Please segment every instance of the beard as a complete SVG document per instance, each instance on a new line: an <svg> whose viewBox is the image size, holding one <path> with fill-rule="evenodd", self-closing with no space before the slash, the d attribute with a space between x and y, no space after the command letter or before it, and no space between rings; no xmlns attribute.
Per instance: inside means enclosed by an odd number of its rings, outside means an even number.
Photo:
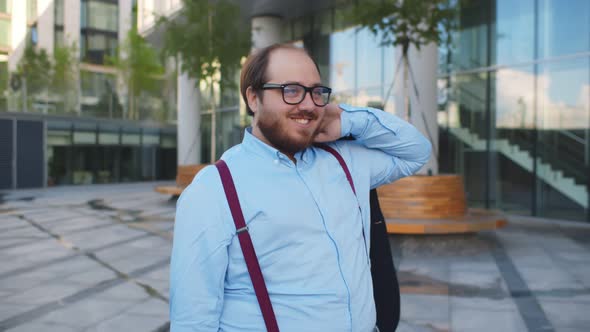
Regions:
<svg viewBox="0 0 590 332"><path fill-rule="evenodd" d="M296 130L299 128L289 128L288 121L293 121L288 117L296 115L292 113L286 117L281 117L275 113L268 113L258 119L258 127L260 131L272 146L283 153L291 155L303 150L312 145L319 131L319 126L311 130ZM315 112L298 112L297 115L304 115L313 121L317 120L318 116Z"/></svg>

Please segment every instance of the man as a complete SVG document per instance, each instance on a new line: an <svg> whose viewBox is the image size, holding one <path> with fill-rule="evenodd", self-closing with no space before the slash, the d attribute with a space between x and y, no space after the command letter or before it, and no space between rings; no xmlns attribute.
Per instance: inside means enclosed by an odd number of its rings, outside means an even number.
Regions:
<svg viewBox="0 0 590 332"><path fill-rule="evenodd" d="M374 331L375 314L369 258L369 189L414 173L429 159L431 145L414 127L390 114L372 109L328 104L330 89L321 85L318 67L305 51L288 45L273 45L250 56L242 68L240 87L248 112L253 114L252 128L247 129L242 143L226 151L222 157L231 172L244 216L262 272L280 331ZM236 234L236 230L217 169L211 165L200 172L178 200L171 265L170 314L171 331L265 331L265 324ZM349 168L356 190L355 195L339 162L333 155L312 144L325 141L340 153ZM354 141L337 141L341 136L354 136Z"/></svg>

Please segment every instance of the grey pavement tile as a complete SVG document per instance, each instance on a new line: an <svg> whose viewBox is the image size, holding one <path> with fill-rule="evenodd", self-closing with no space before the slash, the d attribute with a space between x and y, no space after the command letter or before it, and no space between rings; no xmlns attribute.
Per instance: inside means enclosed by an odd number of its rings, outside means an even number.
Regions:
<svg viewBox="0 0 590 332"><path fill-rule="evenodd" d="M128 313L124 313L111 319L104 321L86 330L88 332L108 332L115 331L138 332L153 331L163 325L167 322L167 318L163 316L140 315Z"/></svg>
<svg viewBox="0 0 590 332"><path fill-rule="evenodd" d="M166 267L152 271L143 275L143 277L155 280L161 280L168 281L169 279L169 275L170 271L169 266L166 266Z"/></svg>
<svg viewBox="0 0 590 332"><path fill-rule="evenodd" d="M458 310L468 309L472 309L484 311L519 311L514 301L510 297L493 299L491 298L483 298L479 297L475 298L468 298L458 297L452 296L450 300L451 311Z"/></svg>
<svg viewBox="0 0 590 332"><path fill-rule="evenodd" d="M64 276L65 280L74 282L85 285L94 285L102 281L113 279L117 277L116 273L110 270L105 267L100 267L89 270L85 270L80 272L68 274L69 275Z"/></svg>
<svg viewBox="0 0 590 332"><path fill-rule="evenodd" d="M531 291L543 291L559 289L583 289L584 287L569 271L559 270L554 268L541 268L523 267L517 266L518 271Z"/></svg>
<svg viewBox="0 0 590 332"><path fill-rule="evenodd" d="M447 296L420 295L412 294L401 294L401 302L400 306L401 310L401 318L407 321L429 321L441 323L449 323L450 312L449 299ZM424 309L428 307L428 311Z"/></svg>
<svg viewBox="0 0 590 332"><path fill-rule="evenodd" d="M3 300L0 304L0 321L1 321L14 316L23 312L25 312L35 307L35 305L33 304L22 304L8 303Z"/></svg>
<svg viewBox="0 0 590 332"><path fill-rule="evenodd" d="M403 259L399 264L397 269L399 273L403 272L407 272L414 275L418 275L422 277L426 277L440 281L445 282L450 282L450 274L448 262L445 262L441 260L436 261L430 260L411 260Z"/></svg>
<svg viewBox="0 0 590 332"><path fill-rule="evenodd" d="M141 283L142 284L147 285L151 287L157 291L162 295L166 297L168 297L168 293L169 283L167 280L158 280L142 278L137 278L137 281Z"/></svg>
<svg viewBox="0 0 590 332"><path fill-rule="evenodd" d="M132 248L143 249L155 249L165 247L164 250L171 250L171 241L157 236L148 237L134 241L129 243L128 246Z"/></svg>
<svg viewBox="0 0 590 332"><path fill-rule="evenodd" d="M77 255L79 256L74 256L70 259L54 264L49 265L42 268L43 271L53 272L57 275L65 277L79 272L82 272L99 268L102 268L103 266L97 262L83 255Z"/></svg>
<svg viewBox="0 0 590 332"><path fill-rule="evenodd" d="M137 230L132 230L122 225L106 228L108 229L100 229L93 232L78 233L70 234L65 237L67 241L73 243L76 247L87 250L91 250L94 248L101 247L106 244L124 240L127 239L131 239L136 236L145 234L145 232Z"/></svg>
<svg viewBox="0 0 590 332"><path fill-rule="evenodd" d="M15 294L38 286L42 284L50 281L55 279L60 276L53 272L39 270L31 271L26 273L13 275L13 276L2 278L0 284L0 290L1 290Z"/></svg>
<svg viewBox="0 0 590 332"><path fill-rule="evenodd" d="M49 237L42 240L38 240L34 242L24 245L16 247L3 249L3 253L8 254L21 255L25 255L31 253L58 249L62 247L53 237Z"/></svg>
<svg viewBox="0 0 590 332"><path fill-rule="evenodd" d="M483 288L489 289L491 288L496 289L501 292L507 289L500 272L495 266L489 268L476 270L463 270L465 269L457 270L451 262L450 276L450 280L452 284L462 285Z"/></svg>
<svg viewBox="0 0 590 332"><path fill-rule="evenodd" d="M124 311L138 304L136 302L120 300L116 301L101 300L94 298L88 298L70 305L52 311L43 317L43 320L50 322L82 328L91 326L101 322L115 317L119 315Z"/></svg>
<svg viewBox="0 0 590 332"><path fill-rule="evenodd" d="M140 268L146 267L162 259L169 257L169 255L165 255L163 254L158 256L154 255L150 255L143 253L142 255L138 255L130 257L125 257L121 259L107 262L116 269L125 273L129 273Z"/></svg>
<svg viewBox="0 0 590 332"><path fill-rule="evenodd" d="M590 303L570 302L570 303L558 301L541 301L540 304L543 310L553 325L558 328L573 328L587 331L590 326Z"/></svg>
<svg viewBox="0 0 590 332"><path fill-rule="evenodd" d="M156 298L151 298L144 301L133 304L127 311L128 313L146 315L150 315L164 317L168 320L169 312L169 305L168 303Z"/></svg>
<svg viewBox="0 0 590 332"><path fill-rule="evenodd" d="M9 257L9 259L3 260L0 266L0 276L9 273L18 269L25 268L34 267L35 263L27 260L21 259L22 256L13 254L11 255L2 255L5 257Z"/></svg>
<svg viewBox="0 0 590 332"><path fill-rule="evenodd" d="M59 300L77 292L81 289L80 285L72 283L60 283L56 282L38 285L36 287L29 289L8 297L2 300L9 303L24 304L43 304Z"/></svg>
<svg viewBox="0 0 590 332"><path fill-rule="evenodd" d="M401 319L395 332L442 332L451 331L448 329L438 329L432 324L428 322L414 321L408 321Z"/></svg>
<svg viewBox="0 0 590 332"><path fill-rule="evenodd" d="M506 332L519 332L528 331L526 326L518 311L513 310L499 311L486 310L467 308L453 308L451 315L451 330L454 332L461 332L465 331L474 332L495 332L499 331Z"/></svg>
<svg viewBox="0 0 590 332"><path fill-rule="evenodd" d="M94 297L98 299L109 300L115 300L138 301L145 300L151 297L150 296L145 289L136 284L132 282L124 282L124 283L108 289L102 292L96 294Z"/></svg>
<svg viewBox="0 0 590 332"><path fill-rule="evenodd" d="M65 325L57 324L49 322L38 322L34 321L20 325L10 329L6 330L6 332L38 332L57 331L64 332L75 331L79 331L72 327Z"/></svg>
<svg viewBox="0 0 590 332"><path fill-rule="evenodd" d="M60 244L56 249L48 250L40 250L22 255L19 256L19 259L22 259L32 263L42 263L56 259L68 256L75 255L75 252L68 248Z"/></svg>

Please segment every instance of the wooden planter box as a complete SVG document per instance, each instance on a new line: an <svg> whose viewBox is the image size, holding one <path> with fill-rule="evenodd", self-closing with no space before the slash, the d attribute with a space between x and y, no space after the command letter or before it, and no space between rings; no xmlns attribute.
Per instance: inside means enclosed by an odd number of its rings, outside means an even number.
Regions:
<svg viewBox="0 0 590 332"><path fill-rule="evenodd" d="M382 186L377 189L381 208L385 218L388 233L413 234L431 234L466 233L499 228L504 226L508 223L501 212L482 209L468 209L466 201L463 180L460 175L449 174L445 175L424 176L420 175L407 177L390 184Z"/></svg>
<svg viewBox="0 0 590 332"><path fill-rule="evenodd" d="M466 204L463 181L460 175L446 175L424 176L420 175L403 178L391 184L385 185L378 188L378 194L382 211L386 219L394 218L411 219L440 219L457 217L462 216L466 213L467 208Z"/></svg>

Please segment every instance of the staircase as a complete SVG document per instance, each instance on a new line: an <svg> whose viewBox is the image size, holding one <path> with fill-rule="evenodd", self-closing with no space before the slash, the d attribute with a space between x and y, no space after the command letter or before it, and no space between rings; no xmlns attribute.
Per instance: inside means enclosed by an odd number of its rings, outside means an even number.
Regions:
<svg viewBox="0 0 590 332"><path fill-rule="evenodd" d="M531 152L510 141L505 138L492 140L492 144L491 149L500 153L524 169L532 173L534 169L534 163L537 162L537 177L564 195L584 208L588 208L588 191L586 187L578 177L569 174L565 175L563 169L558 169L553 165L548 163L546 158L541 157L533 158ZM478 135L463 127L449 128L449 132L462 142L466 144L476 151L486 151L486 141L478 137ZM585 172L583 163L580 167L580 171ZM579 165L572 165L575 169Z"/></svg>

